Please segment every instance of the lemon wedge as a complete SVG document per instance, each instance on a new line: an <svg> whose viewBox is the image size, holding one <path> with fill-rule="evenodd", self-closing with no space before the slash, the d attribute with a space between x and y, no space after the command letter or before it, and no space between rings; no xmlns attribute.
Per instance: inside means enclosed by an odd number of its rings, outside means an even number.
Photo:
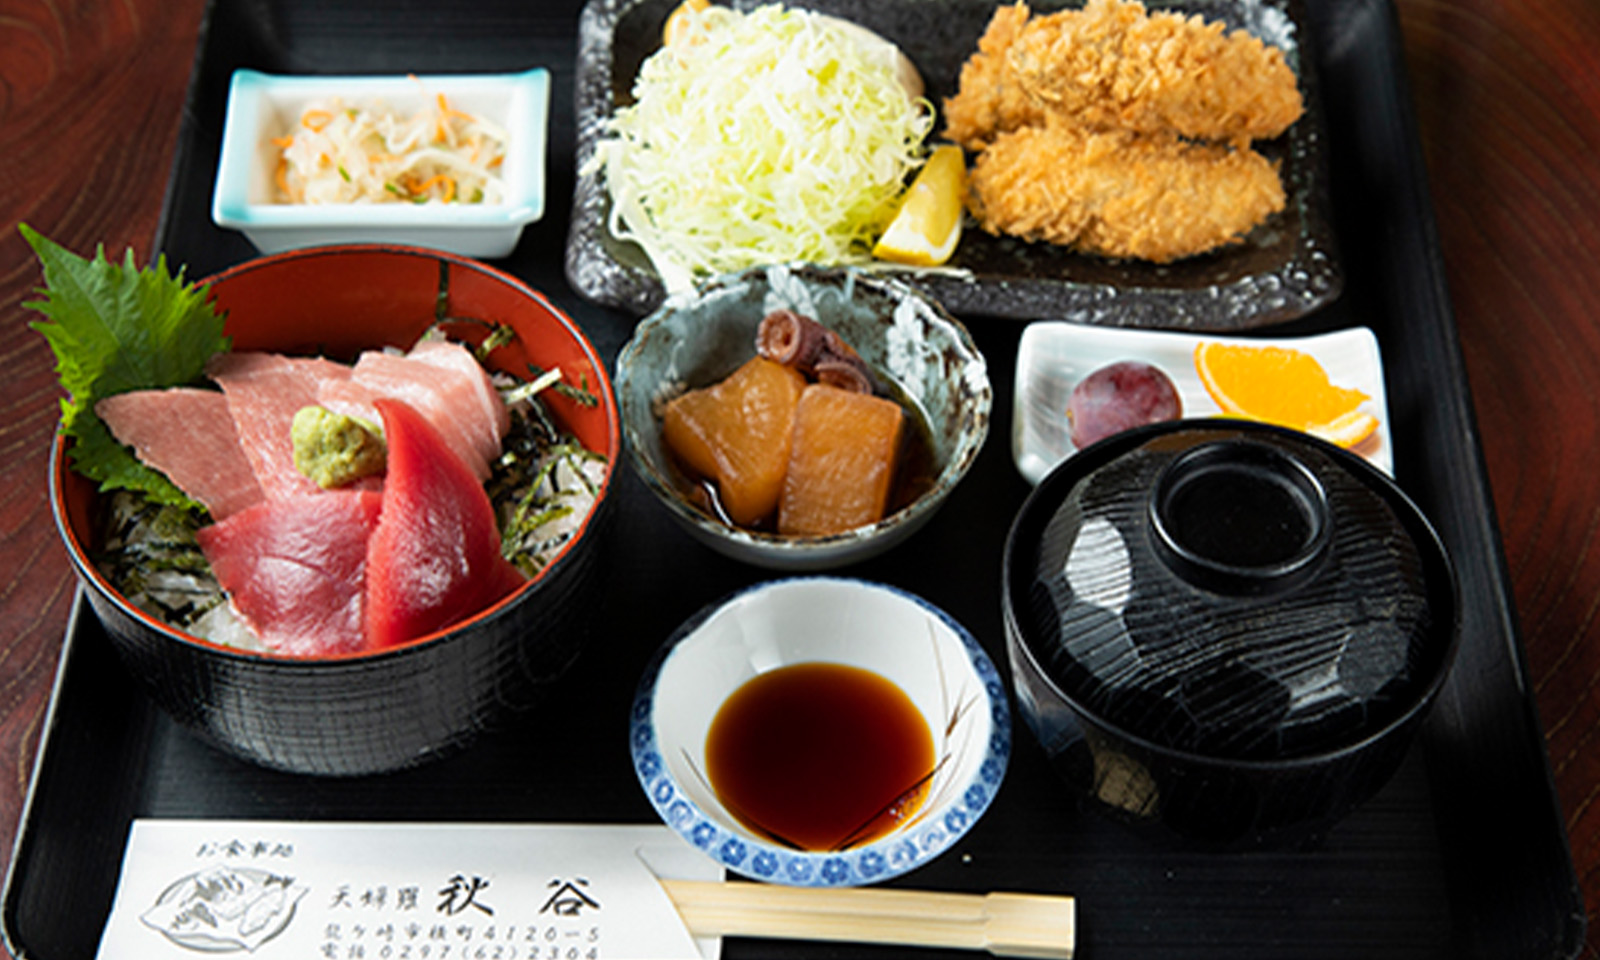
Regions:
<svg viewBox="0 0 1600 960"><path fill-rule="evenodd" d="M710 6L709 0L683 0L668 17L663 28L663 42L667 45L671 45L679 40L687 31L687 21L689 17L696 13L702 12Z"/></svg>
<svg viewBox="0 0 1600 960"><path fill-rule="evenodd" d="M947 144L936 147L904 195L899 209L873 249L873 255L879 259L912 265L929 266L943 264L951 257L960 239L966 176L964 155L961 146Z"/></svg>

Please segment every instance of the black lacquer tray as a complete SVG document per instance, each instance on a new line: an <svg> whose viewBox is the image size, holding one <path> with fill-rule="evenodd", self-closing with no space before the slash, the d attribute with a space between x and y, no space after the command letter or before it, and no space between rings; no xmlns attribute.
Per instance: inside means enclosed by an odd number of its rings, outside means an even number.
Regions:
<svg viewBox="0 0 1600 960"><path fill-rule="evenodd" d="M1584 918L1525 668L1437 243L1394 12L1384 0L1315 1L1307 15L1327 116L1327 158L1346 284L1338 302L1272 332L1292 336L1363 323L1377 332L1385 360L1397 479L1438 526L1462 581L1464 636L1451 681L1396 779L1312 848L1226 856L1158 848L1074 806L1033 742L1020 734L1006 781L989 813L953 852L895 882L905 887L981 891L1004 888L1077 895L1082 958L1482 958L1496 960L1573 957L1582 949ZM677 528L626 468L608 535L611 575L595 601L589 648L554 697L460 755L407 773L341 782L273 773L226 757L174 726L128 680L93 615L81 603L69 629L3 905L4 935L22 958L88 960L109 909L127 829L133 817L479 822L649 822L654 818L629 765L625 722L634 685L650 654L680 621L709 600L766 575L702 549ZM209 207L229 73L239 66L284 73L504 71L545 65L553 77L548 209L502 266L539 288L581 324L602 354L612 359L633 328L633 316L594 305L567 286L563 265L573 191L578 3L499 0L457 6L404 0L215 0L202 36L157 247L196 278L253 255L245 239L210 225ZM1006 529L1029 489L1010 461L1005 413L985 450L942 512L906 546L842 573L895 584L940 604L1004 663L999 567ZM1008 411L1020 323L971 317L970 327L990 363L998 411ZM738 938L725 944L725 957L909 956L908 951Z"/></svg>

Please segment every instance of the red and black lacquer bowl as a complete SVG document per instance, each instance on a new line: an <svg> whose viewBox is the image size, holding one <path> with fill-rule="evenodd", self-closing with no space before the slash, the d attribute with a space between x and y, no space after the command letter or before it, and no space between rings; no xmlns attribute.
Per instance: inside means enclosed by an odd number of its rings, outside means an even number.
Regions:
<svg viewBox="0 0 1600 960"><path fill-rule="evenodd" d="M416 765L460 748L511 711L537 703L542 689L560 679L584 645L583 595L599 576L600 528L610 513L610 491L621 444L617 405L604 363L577 324L516 278L469 259L421 248L359 245L305 249L249 261L206 280L235 348L352 359L365 348L408 347L441 315L497 322L516 330L516 341L492 354L492 365L524 375L528 364L562 370L570 382L583 382L599 402L588 406L554 394L546 400L554 417L608 464L595 507L580 530L543 571L510 596L466 621L389 650L337 657L294 659L233 648L188 636L132 606L95 567L101 499L94 483L70 470L67 445L58 434L52 459L51 495L57 526L85 593L129 672L172 717L228 751L268 767L300 773L347 776L387 772Z"/></svg>

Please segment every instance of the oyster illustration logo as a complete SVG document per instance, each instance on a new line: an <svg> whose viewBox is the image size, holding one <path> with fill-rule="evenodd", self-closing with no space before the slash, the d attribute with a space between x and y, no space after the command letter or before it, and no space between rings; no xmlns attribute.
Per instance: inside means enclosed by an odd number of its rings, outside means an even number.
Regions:
<svg viewBox="0 0 1600 960"><path fill-rule="evenodd" d="M254 951L286 930L307 888L296 883L293 877L248 867L217 866L185 876L164 889L152 907L141 915L142 922L182 948L208 953Z"/></svg>

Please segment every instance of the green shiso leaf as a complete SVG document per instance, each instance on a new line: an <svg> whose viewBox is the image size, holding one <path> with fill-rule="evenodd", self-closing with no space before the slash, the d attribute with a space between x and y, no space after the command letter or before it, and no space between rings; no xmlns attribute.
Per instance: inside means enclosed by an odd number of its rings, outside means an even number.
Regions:
<svg viewBox="0 0 1600 960"><path fill-rule="evenodd" d="M56 356L58 379L69 396L61 402L63 432L75 441L71 456L75 470L100 484L101 490L124 489L143 491L160 503L199 508L161 473L142 464L112 436L93 410L98 400L130 390L176 387L200 381L208 358L232 346L223 332L224 319L210 306L206 289L184 283L181 267L175 275L168 270L164 255L153 267L137 268L130 248L120 266L109 261L100 247L92 260L79 257L23 224L18 227L42 264L45 283L40 298L22 304L47 318L29 325L45 337Z"/></svg>

